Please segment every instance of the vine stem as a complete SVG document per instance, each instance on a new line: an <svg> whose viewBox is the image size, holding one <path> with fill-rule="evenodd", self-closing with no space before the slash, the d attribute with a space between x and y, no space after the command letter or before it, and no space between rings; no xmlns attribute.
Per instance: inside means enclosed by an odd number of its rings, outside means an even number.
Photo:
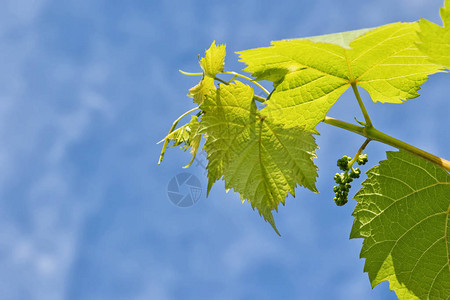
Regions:
<svg viewBox="0 0 450 300"><path fill-rule="evenodd" d="M270 92L266 89L260 84L256 81L244 75L231 71L225 71L221 73L230 74L231 74L237 77L240 77L245 79L253 83L263 90L267 95L270 95Z"/></svg>
<svg viewBox="0 0 450 300"><path fill-rule="evenodd" d="M267 100L266 98L256 95L254 95L253 98L257 101L263 103Z"/></svg>
<svg viewBox="0 0 450 300"><path fill-rule="evenodd" d="M349 168L353 168L352 167L355 162L359 157L362 153L363 149L364 150L371 140L370 138L367 138L360 148L359 148L357 152L353 158L348 164Z"/></svg>
<svg viewBox="0 0 450 300"><path fill-rule="evenodd" d="M203 72L195 73L190 72L186 72L182 70L179 70L179 72L185 75L192 76L199 76L203 75Z"/></svg>
<svg viewBox="0 0 450 300"><path fill-rule="evenodd" d="M378 141L383 143L394 147L400 150L403 150L422 158L427 160L443 168L450 172L450 161L439 157L392 137L378 130L373 127L365 126L367 127L360 126L336 119L327 116L322 122L343 129L350 131L365 137L368 139Z"/></svg>
<svg viewBox="0 0 450 300"><path fill-rule="evenodd" d="M229 85L231 83L226 81L225 81L217 77L214 77L214 79L226 85Z"/></svg>
<svg viewBox="0 0 450 300"><path fill-rule="evenodd" d="M230 80L227 82L217 77L214 77L214 79L225 84L228 84L237 77L243 78L253 83L263 90L267 95L270 95L270 92L266 89L259 83L251 78L233 71L224 71L220 73L226 74L230 74L235 76ZM179 72L185 75L192 76L197 76L204 75L204 73L198 73L186 72L182 70L179 70Z"/></svg>
<svg viewBox="0 0 450 300"><path fill-rule="evenodd" d="M165 139L164 137L164 142L160 156L158 162L158 166L162 161L164 156L169 140L167 137L169 135L173 132L179 121L187 115L193 112L198 109L200 108L198 107L196 107L192 109L187 111L184 113L174 121L166 137ZM159 143L162 141L158 142Z"/></svg>
<svg viewBox="0 0 450 300"><path fill-rule="evenodd" d="M371 120L367 111L364 105L358 90L357 87L356 82L352 82L351 84L352 88L357 100L364 117L367 127L371 127L373 126Z"/></svg>

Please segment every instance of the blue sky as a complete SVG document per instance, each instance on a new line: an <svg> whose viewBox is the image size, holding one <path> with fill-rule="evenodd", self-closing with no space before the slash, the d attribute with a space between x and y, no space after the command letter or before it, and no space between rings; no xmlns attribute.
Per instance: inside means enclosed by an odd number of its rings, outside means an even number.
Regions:
<svg viewBox="0 0 450 300"><path fill-rule="evenodd" d="M359 299L396 299L385 283L372 290L359 255L362 240L349 240L354 200L344 207L334 206L332 187L336 159L345 154L352 155L362 142L361 138L321 124L318 137L319 195L300 188L275 217L282 237L278 237L248 204L241 204L237 193L225 193L222 181L216 184L209 197L205 197L206 179L204 168L195 164L187 171L199 178L204 192L196 205L182 209L170 203L167 196L167 184L189 160L189 154L170 148L162 165L156 165L161 145L155 145L167 132L173 119L194 106L186 94L197 78L182 76L177 70L199 71L197 56L214 41L227 44L226 69L239 71L244 66L237 62L235 51L269 45L271 40L309 36L376 26L398 21L414 21L422 17L439 22L438 10L443 0L324 1L151 1L73 0L61 1L39 0L3 0L0 15L0 166L0 294L2 299ZM420 98L398 105L368 103L367 93L362 92L375 125L381 130L440 156L449 157L448 120L450 86L446 75L438 74L423 86ZM352 121L355 101L347 91L328 115ZM389 147L371 142L368 150L371 165L383 158Z"/></svg>

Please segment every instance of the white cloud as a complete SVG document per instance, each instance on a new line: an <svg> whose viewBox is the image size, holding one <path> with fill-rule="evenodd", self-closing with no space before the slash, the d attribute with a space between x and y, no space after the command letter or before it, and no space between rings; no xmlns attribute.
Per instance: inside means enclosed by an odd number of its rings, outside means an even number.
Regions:
<svg viewBox="0 0 450 300"><path fill-rule="evenodd" d="M91 63L87 69L72 62L62 62L54 61L53 73L44 74L52 82L46 82L49 86L58 87L58 83L65 82L78 74L79 90L67 91L73 100L74 93L77 102L67 103L70 108L61 110L61 105L55 105L54 90L49 88L44 95L36 96L29 87L30 73L29 63L39 56L41 60L54 60L51 53L43 53L37 38L39 27L38 18L47 1L7 1L0 14L0 34L2 65L0 99L0 159L2 172L0 177L1 211L0 233L2 237L0 246L2 270L0 277L4 283L0 287L0 293L4 299L17 299L25 295L32 295L32 299L63 299L66 292L67 278L77 246L78 234L88 213L95 202L84 202L76 198L84 196L71 184L72 176L68 159L68 149L88 134L91 122L100 116L110 120L115 116L109 102L97 90L97 86L102 84L109 76L108 69L99 64ZM11 189L18 185L22 191L21 196L13 197ZM13 39L8 36L9 32L19 30L24 33ZM32 75L38 75L42 70L34 69Z"/></svg>

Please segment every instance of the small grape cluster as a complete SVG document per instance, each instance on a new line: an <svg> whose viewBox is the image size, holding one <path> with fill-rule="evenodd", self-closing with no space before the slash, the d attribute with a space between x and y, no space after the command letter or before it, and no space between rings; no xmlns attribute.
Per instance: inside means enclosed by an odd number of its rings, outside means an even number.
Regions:
<svg viewBox="0 0 450 300"><path fill-rule="evenodd" d="M345 205L348 201L348 195L351 187L351 183L355 178L359 178L361 173L360 169L349 166L349 161L350 163L352 157L344 156L340 159L338 159L337 164L340 170L345 171L342 173L337 173L334 177L335 182L339 185L333 187L333 191L335 192L334 202L335 200L336 205L341 206ZM355 161L360 165L364 165L368 160L367 154L361 154Z"/></svg>

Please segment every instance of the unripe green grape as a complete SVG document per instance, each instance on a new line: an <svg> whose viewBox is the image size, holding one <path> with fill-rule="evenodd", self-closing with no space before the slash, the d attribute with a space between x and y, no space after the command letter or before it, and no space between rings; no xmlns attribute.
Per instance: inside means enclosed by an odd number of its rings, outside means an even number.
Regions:
<svg viewBox="0 0 450 300"><path fill-rule="evenodd" d="M348 163L351 159L351 158L347 156L343 156L342 158L337 160L337 165L342 171L346 171L350 168L348 168Z"/></svg>
<svg viewBox="0 0 450 300"><path fill-rule="evenodd" d="M339 184L343 181L342 180L341 174L337 173L336 174L334 177L335 182Z"/></svg>
<svg viewBox="0 0 450 300"><path fill-rule="evenodd" d="M350 177L355 178L359 178L361 173L361 172L359 168L355 168L354 170L353 168L350 174Z"/></svg>
<svg viewBox="0 0 450 300"><path fill-rule="evenodd" d="M333 192L335 193L335 197L333 199L338 206L342 206L348 202L348 197L352 182L354 178L359 178L362 171L358 168L351 168L348 163L351 161L351 157L345 156L337 160L337 165L344 173L335 173L334 180L338 185L333 187ZM363 154L357 157L359 158L355 161L360 165L365 164L368 160L367 155Z"/></svg>
<svg viewBox="0 0 450 300"><path fill-rule="evenodd" d="M359 155L359 156L357 160L357 162L359 165L363 165L368 162L368 155L366 154L363 154Z"/></svg>
<svg viewBox="0 0 450 300"><path fill-rule="evenodd" d="M343 198L336 198L335 196L334 200L336 204L336 205L341 206L345 205L348 201L347 199Z"/></svg>

